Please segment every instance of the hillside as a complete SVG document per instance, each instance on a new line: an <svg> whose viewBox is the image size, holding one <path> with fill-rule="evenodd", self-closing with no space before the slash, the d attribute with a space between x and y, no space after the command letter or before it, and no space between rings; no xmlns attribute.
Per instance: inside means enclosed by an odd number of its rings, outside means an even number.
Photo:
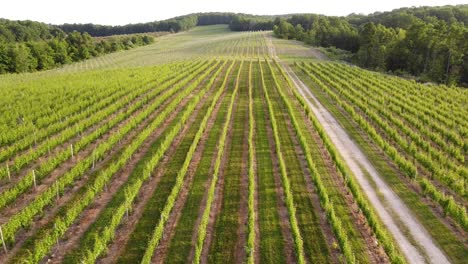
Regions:
<svg viewBox="0 0 468 264"><path fill-rule="evenodd" d="M441 85L426 85L330 60L317 49L298 41L276 38L271 31L232 32L227 25L210 25L157 37L155 43L82 61L46 71L0 76L0 191L1 263L292 263L464 263L468 257L466 199L468 136L468 93L466 89Z"/></svg>

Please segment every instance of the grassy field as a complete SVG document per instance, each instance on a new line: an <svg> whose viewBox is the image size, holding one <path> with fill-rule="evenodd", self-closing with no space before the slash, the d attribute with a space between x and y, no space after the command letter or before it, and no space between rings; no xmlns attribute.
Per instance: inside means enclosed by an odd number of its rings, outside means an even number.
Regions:
<svg viewBox="0 0 468 264"><path fill-rule="evenodd" d="M294 41L274 39L271 32L232 32L224 25L198 27L186 32L161 36L152 45L107 55L45 72L0 76L0 232L4 248L0 253L0 263L370 263L411 263L400 243L353 174L351 169L293 83L282 62L287 63L365 154L383 179L411 211L413 216L452 263L464 263L468 257L466 202L468 138L468 94L466 90L441 86L428 86L326 60L317 50ZM408 229L404 235L429 263L431 259ZM391 215L402 229L404 219Z"/></svg>

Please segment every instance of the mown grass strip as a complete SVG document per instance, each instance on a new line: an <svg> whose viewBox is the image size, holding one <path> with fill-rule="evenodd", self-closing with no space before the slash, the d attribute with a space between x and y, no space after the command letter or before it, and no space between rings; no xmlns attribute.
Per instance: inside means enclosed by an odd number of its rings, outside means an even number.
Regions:
<svg viewBox="0 0 468 264"><path fill-rule="evenodd" d="M288 179L286 167L283 156L281 148L281 143L278 130L278 127L273 108L272 103L269 96L264 77L263 68L260 61L260 68L262 84L263 89L267 103L268 108L275 141L276 147L276 153L278 157L283 187L286 197L286 203L288 210L289 214L289 218L294 239L296 251L298 259L298 263L302 264L305 263L305 259L304 248L303 240L301 235L296 217L296 209L294 203L293 196L289 179Z"/></svg>
<svg viewBox="0 0 468 264"><path fill-rule="evenodd" d="M248 83L247 80L249 67L242 67L238 78L232 80L232 85L238 86L238 98L233 110L232 125L230 129L231 133L229 146L226 149L227 165L224 173L221 206L220 210L216 217L214 225L214 234L208 253L208 262L213 263L218 263L224 261L228 263L242 261L238 255L239 232L241 227L241 216L242 198L242 179L247 173L247 167L243 170L244 147L247 142L246 133L248 99L247 94ZM245 243L241 246L245 249Z"/></svg>
<svg viewBox="0 0 468 264"><path fill-rule="evenodd" d="M242 61L240 66L236 77L237 81L231 99L228 110L227 117L220 140L218 148L217 158L215 164L212 181L207 192L208 193L205 210L203 212L200 224L198 228L196 245L195 246L195 252L194 256L193 263L200 263L202 251L206 235L206 230L214 198L215 191L219 176L219 172L221 164L221 161L224 151L229 125L232 117L233 107L237 94L239 83L239 78L242 67L244 62ZM227 79L223 83L223 87L226 85Z"/></svg>
<svg viewBox="0 0 468 264"><path fill-rule="evenodd" d="M248 176L249 180L248 203L249 214L248 219L248 227L247 250L247 263L252 264L256 263L255 256L256 252L255 252L258 241L256 240L257 216L255 204L256 188L257 190L256 181L257 181L256 174L255 166L256 162L255 157L256 153L255 148L254 136L255 130L255 119L253 111L253 98L252 67L252 60L249 65L248 80L248 94L249 102L248 100L249 122L248 142L249 148L249 157Z"/></svg>
<svg viewBox="0 0 468 264"><path fill-rule="evenodd" d="M253 68L253 100L255 120L255 130L254 139L256 151L256 155L258 182L258 217L260 238L259 243L260 256L259 263L282 263L286 262L285 253L285 246L284 239L280 223L280 217L278 207L279 200L273 174L274 170L271 156L274 155L270 150L270 146L267 131L267 118L268 114L265 110L264 103L264 98L260 73L260 64L256 61Z"/></svg>

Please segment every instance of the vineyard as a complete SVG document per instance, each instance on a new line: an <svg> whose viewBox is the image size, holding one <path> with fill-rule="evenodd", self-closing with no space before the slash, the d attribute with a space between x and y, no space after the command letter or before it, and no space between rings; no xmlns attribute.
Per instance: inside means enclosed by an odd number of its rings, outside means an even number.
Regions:
<svg viewBox="0 0 468 264"><path fill-rule="evenodd" d="M1 242L0 263L422 263L464 263L468 257L466 199L468 195L468 90L421 84L343 64L305 58L313 55L302 44L273 39L270 32L230 32L223 26L205 26L181 33L160 37L155 44L88 60L45 72L0 76L0 236ZM352 162L359 155L336 142L340 137L329 132L339 127L345 130L367 158L372 169ZM333 126L323 121L321 113L327 112L337 122Z"/></svg>

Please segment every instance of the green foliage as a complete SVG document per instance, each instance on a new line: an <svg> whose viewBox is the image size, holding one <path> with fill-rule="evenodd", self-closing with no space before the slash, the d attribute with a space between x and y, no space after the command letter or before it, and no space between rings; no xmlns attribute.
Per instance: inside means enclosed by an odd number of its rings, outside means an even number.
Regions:
<svg viewBox="0 0 468 264"><path fill-rule="evenodd" d="M235 15L229 24L229 28L233 31L252 31L267 30L271 30L273 27L273 22L271 19L260 17L253 16L239 15Z"/></svg>
<svg viewBox="0 0 468 264"><path fill-rule="evenodd" d="M373 80L375 76L369 77L372 84L365 86L361 83L354 82L353 78L361 79L367 74L362 70L353 77L345 72L357 70L349 67L342 67L339 73L340 78L336 77L337 73L324 70L323 64L310 64L306 67L299 66L313 81L342 107L352 118L396 164L405 174L416 181L428 196L441 205L447 215L451 216L462 228L467 229L468 216L463 205L456 202L451 195L445 194L444 190L437 189L434 184L425 177L418 177L418 167L424 168L432 178L449 187L452 192L457 194L461 197L465 197L466 189L463 178L468 174L456 165L458 163L447 158L450 152L443 154L429 144L424 144L419 135L395 117L396 113L387 113L382 105L384 101L374 104L373 100L379 101L376 97L383 95L378 95L383 88L391 93L389 100L393 101L393 97L397 97L401 90L394 87L386 87ZM415 147L404 138L409 137L419 147L417 152L411 151ZM406 91L418 91L416 87L411 85L407 87L403 86ZM451 109L451 117L440 118L441 121L458 115ZM442 89L437 90L432 89L435 93L450 92ZM419 116L426 111L419 110L414 115ZM413 99L423 102L428 99L420 98ZM415 102L407 101L406 104L411 105ZM373 92L366 94L367 89ZM343 73L347 79L342 79ZM403 97L396 100L406 100ZM357 87L361 91L355 91ZM446 130L440 131L445 134Z"/></svg>
<svg viewBox="0 0 468 264"><path fill-rule="evenodd" d="M359 26L369 22L372 22L376 24L381 24L387 27L400 28L406 29L417 20L428 21L435 20L433 19L441 20L448 23L457 22L461 22L468 26L468 5L452 5L454 6L446 5L448 6L429 7L431 6L413 7L405 7L386 12L377 12L367 15L368 16L352 14L347 17L347 20L352 24Z"/></svg>
<svg viewBox="0 0 468 264"><path fill-rule="evenodd" d="M304 15L295 15L288 19L278 18L275 21L274 34L279 37L286 39L294 39L305 42L311 45L327 47L335 47L355 52L358 46L358 31L343 18L329 17L319 15L307 14Z"/></svg>
<svg viewBox="0 0 468 264"><path fill-rule="evenodd" d="M197 26L224 24L229 24L232 31L263 30L271 30L273 26L273 16L258 16L245 14L231 13L214 12L210 13L195 13L164 20L145 23L134 24L130 24L122 26L109 26L90 24L66 24L57 26L65 32L74 32L72 31L86 32L94 36L105 36L129 34L155 32L176 32L185 31Z"/></svg>
<svg viewBox="0 0 468 264"><path fill-rule="evenodd" d="M239 82L237 81L234 90L232 94L227 113L225 123L223 127L219 142L218 149L216 156L216 160L214 164L214 168L213 172L212 181L208 187L207 192L206 206L204 210L198 227L196 244L195 245L195 251L192 263L198 264L201 260L201 256L204 244L205 239L207 234L207 228L211 210L213 205L213 202L215 198L215 192L218 181L221 165L222 156L224 155L227 135L229 126L233 115L233 108L236 98L239 86ZM229 68L221 86L220 91L224 90L227 84L229 74L231 71L236 61L233 61ZM236 80L239 80L240 73L244 62L242 61L238 71Z"/></svg>
<svg viewBox="0 0 468 264"><path fill-rule="evenodd" d="M308 14L302 15L295 15L287 19L277 18L273 30L276 36L286 39L296 39L311 45L326 47L334 47L355 53L352 60L358 65L375 70L395 72L399 74L406 73L419 76L422 81L429 81L451 85L466 85L468 81L468 60L465 56L468 52L468 46L466 40L468 36L468 30L466 26L468 14L468 5L449 7L427 7L412 9L405 8L383 13L378 13L367 16L352 15L340 18Z"/></svg>
<svg viewBox="0 0 468 264"><path fill-rule="evenodd" d="M101 143L95 151L101 159L105 150L118 142L121 138L134 129L154 111L164 101L174 94L178 93L165 109L142 130L133 141L122 150L117 159L108 166L98 172L96 176L80 191L79 195L75 196L65 210L54 218L54 224L43 230L33 240L36 249L32 255L28 254L27 250L19 253L18 258L23 260L27 258L33 262L40 260L49 250L81 213L95 198L99 193L103 191L106 184L117 171L125 165L135 152L152 133L155 129L159 127L182 101L187 96L195 89L200 82L202 76L206 76L210 71L206 71L203 75L199 73L209 65L205 65L205 67L193 72L176 84L172 92L161 97L139 114L105 142ZM146 165L142 174L135 178L121 190L125 198L123 202L114 213L110 223L107 223L102 235L92 234L95 240L94 247L86 250L82 257L86 263L97 258L106 247L106 243L113 238L113 231L119 224L121 219L130 206L144 180L147 179L164 154L174 138L182 128L183 124L194 110L197 100L200 100L201 96L195 96L191 105L184 110L184 117L166 136L157 152ZM67 174L58 180L56 185L61 191L74 180L77 176L68 175L72 172L82 174L91 166L94 157L90 156L83 160ZM30 216L39 211L55 196L55 188L50 187L30 204L26 213ZM12 217L12 222L4 225L8 239L11 234L10 226L14 219L21 219L26 216L24 211ZM36 203L41 199L41 207ZM196 82L190 82L195 78Z"/></svg>
<svg viewBox="0 0 468 264"><path fill-rule="evenodd" d="M387 28L379 24L367 23L369 24L365 24L359 34L360 36L360 47L357 53L357 59L360 64L365 67L380 70L384 70L386 67L386 59L388 55L389 46L394 45L394 43L397 39L397 33L395 30Z"/></svg>
<svg viewBox="0 0 468 264"><path fill-rule="evenodd" d="M340 246L346 259L347 263L355 263L356 261L352 248L348 242L349 239L342 225L341 220L335 215L335 208L329 194L329 190L326 188L313 160L310 147L304 135L304 132L300 126L294 114L294 110L290 98L285 95L275 75L273 73L273 78L276 89L280 95L281 98L287 107L288 113L294 127L295 132L299 140L300 145L304 151L308 167L320 198L321 205L324 209L331 224L334 232L340 244ZM283 69L279 69L285 79L291 81L285 76ZM270 64L268 61L268 66L271 72L274 73ZM291 85L290 81L289 85Z"/></svg>
<svg viewBox="0 0 468 264"><path fill-rule="evenodd" d="M224 89L219 89L213 99L203 119L199 125L199 127L190 147L183 164L176 177L176 183L171 192L161 213L160 221L158 223L155 228L147 246L143 257L140 263L150 263L155 249L158 245L160 240L163 236L164 227L170 215L170 213L175 204L179 192L182 187L186 174L194 153L201 138L207 127L208 121ZM210 77L210 81L205 86L208 88L212 86L216 78L224 67L225 63ZM202 80L205 76L199 80ZM201 97L198 98L200 101Z"/></svg>
<svg viewBox="0 0 468 264"><path fill-rule="evenodd" d="M285 196L285 202L288 210L289 216L289 220L294 241L297 257L298 263L305 263L304 242L299 228L298 221L296 215L296 209L292 192L291 187L290 181L288 177L285 163L281 146L280 138L278 130L278 125L275 116L272 103L269 96L268 89L265 82L262 64L263 63L259 62L260 66L260 72L262 83L262 87L264 92L270 118L271 125L275 142L275 149L279 164L282 184L284 190Z"/></svg>
<svg viewBox="0 0 468 264"><path fill-rule="evenodd" d="M9 50L8 48L6 55L10 58L6 61L9 61L8 70L11 72L19 73L26 72L33 70L37 67L37 59L33 57L30 50L27 46L22 43L10 45Z"/></svg>
<svg viewBox="0 0 468 264"><path fill-rule="evenodd" d="M251 264L255 264L256 233L256 227L257 215L255 206L256 180L256 173L255 166L256 162L255 158L256 154L254 138L255 129L256 123L255 124L254 108L253 95L252 88L253 90L252 73L252 60L249 65L248 88L248 99L249 97L248 106L249 125L248 140L249 157L248 176L249 181L248 190L248 225L247 248L247 263Z"/></svg>
<svg viewBox="0 0 468 264"><path fill-rule="evenodd" d="M153 37L146 35L140 35L120 36L107 39L95 40L87 33L73 32L66 34L58 28L41 23L28 21L13 21L0 19L0 73L19 73L50 69L56 66L87 59L108 53L132 48L149 44L153 42Z"/></svg>

